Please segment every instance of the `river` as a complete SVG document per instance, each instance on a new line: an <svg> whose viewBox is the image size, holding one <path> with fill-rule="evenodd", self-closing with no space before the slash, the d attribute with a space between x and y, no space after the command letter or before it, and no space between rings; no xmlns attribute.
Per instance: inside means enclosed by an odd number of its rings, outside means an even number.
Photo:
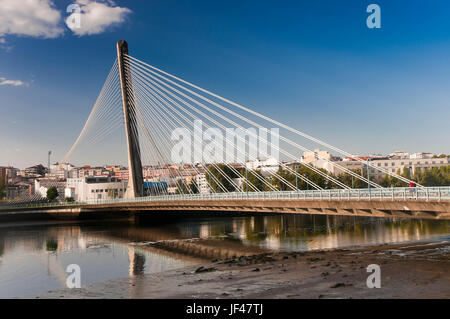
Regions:
<svg viewBox="0 0 450 319"><path fill-rule="evenodd" d="M450 237L450 221L402 219L394 219L336 216L292 215L257 215L253 216L233 216L186 218L157 224L145 223L137 224L126 220L116 221L56 221L0 224L0 298L8 298L32 295L65 287L68 274L66 270L68 265L76 264L81 268L81 285L112 279L166 271L204 262L216 258L244 254L252 254L268 251L303 251L421 240L440 240Z"/></svg>

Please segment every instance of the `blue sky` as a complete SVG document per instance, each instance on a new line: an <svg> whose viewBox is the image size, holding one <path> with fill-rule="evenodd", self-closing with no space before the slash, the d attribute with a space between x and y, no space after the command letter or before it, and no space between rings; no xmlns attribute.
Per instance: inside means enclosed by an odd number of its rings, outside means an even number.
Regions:
<svg viewBox="0 0 450 319"><path fill-rule="evenodd" d="M450 153L450 18L450 2L446 1L390 1L343 0L339 1L229 1L135 0L97 1L105 6L122 8L111 20L94 21L77 34L65 26L62 19L67 18L66 7L74 1L56 0L47 8L56 15L42 24L33 10L27 13L35 23L41 23L36 28L24 30L16 26L10 13L7 23L2 17L2 3L13 0L0 0L0 85L0 166L10 164L21 168L46 161L47 151L51 148L55 160L62 158L78 135L89 113L115 57L115 42L120 39L127 39L131 54L158 67L348 151L362 155L370 153L389 153L396 150ZM381 7L381 29L369 29L366 25L366 6L375 2ZM83 5L89 5L91 0L77 0Z"/></svg>

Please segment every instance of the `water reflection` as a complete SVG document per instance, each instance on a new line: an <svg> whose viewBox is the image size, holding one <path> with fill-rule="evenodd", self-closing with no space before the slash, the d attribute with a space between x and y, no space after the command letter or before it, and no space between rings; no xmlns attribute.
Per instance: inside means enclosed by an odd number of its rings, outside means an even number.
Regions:
<svg viewBox="0 0 450 319"><path fill-rule="evenodd" d="M215 258L243 254L252 254L268 250L298 251L419 240L448 236L450 232L450 222L431 220L398 220L374 218L297 215L276 215L272 216L257 215L244 217L215 217L179 220L161 225L137 225L126 222L113 223L45 224L30 226L0 227L0 298L29 295L64 287L67 276L65 269L70 264L79 264L82 270L82 284L102 281L110 279L165 271L198 263Z"/></svg>
<svg viewBox="0 0 450 319"><path fill-rule="evenodd" d="M445 221L404 219L366 218L347 216L295 215L278 215L274 216L257 216L228 219L209 219L198 222L191 222L187 221L180 226L181 234L187 236L197 236L204 238L219 236L226 234L240 241L245 245L251 245L273 250L299 251L343 247L355 245L363 245L422 240L438 236L445 236L450 234L450 221Z"/></svg>
<svg viewBox="0 0 450 319"><path fill-rule="evenodd" d="M129 247L128 249L129 261L129 275L131 276L140 275L144 274L146 260L145 255L142 254L136 251L134 247Z"/></svg>

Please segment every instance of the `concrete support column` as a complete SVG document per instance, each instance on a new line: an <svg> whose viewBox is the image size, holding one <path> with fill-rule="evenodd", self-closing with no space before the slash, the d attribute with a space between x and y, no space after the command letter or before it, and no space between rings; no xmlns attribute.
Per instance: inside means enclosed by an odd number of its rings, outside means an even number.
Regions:
<svg viewBox="0 0 450 319"><path fill-rule="evenodd" d="M125 68L125 63L124 56L128 54L128 45L126 41L120 40L117 44L118 63L120 78L122 98L123 109L127 143L129 178L127 188L125 195L126 198L134 198L143 196L143 175L141 159L139 139L137 125L137 103L134 97L133 87L128 85L131 83L131 75L129 70Z"/></svg>

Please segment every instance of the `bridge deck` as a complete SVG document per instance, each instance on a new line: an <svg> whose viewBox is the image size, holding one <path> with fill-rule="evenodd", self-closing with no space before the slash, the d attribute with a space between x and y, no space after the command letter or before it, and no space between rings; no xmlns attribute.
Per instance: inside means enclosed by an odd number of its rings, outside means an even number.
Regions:
<svg viewBox="0 0 450 319"><path fill-rule="evenodd" d="M131 200L119 199L109 200L87 203L59 204L46 204L11 207L6 210L10 212L29 211L46 211L50 213L65 213L74 214L94 212L104 212L137 211L141 212L162 211L176 211L197 212L201 211L230 212L279 213L314 214L381 217L399 217L450 220L450 187L411 189L337 190L285 192L238 193L181 195L144 197Z"/></svg>

